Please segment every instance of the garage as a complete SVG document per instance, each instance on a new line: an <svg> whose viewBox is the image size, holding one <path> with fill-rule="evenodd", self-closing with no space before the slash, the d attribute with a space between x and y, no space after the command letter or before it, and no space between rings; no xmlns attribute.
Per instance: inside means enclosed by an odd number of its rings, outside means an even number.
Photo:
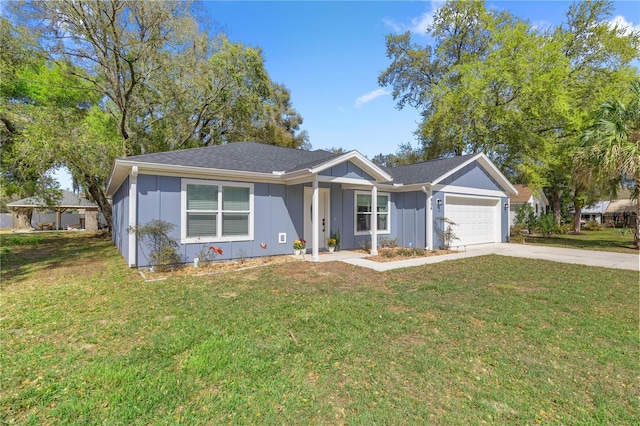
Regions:
<svg viewBox="0 0 640 426"><path fill-rule="evenodd" d="M456 224L453 227L453 232L459 238L451 242L452 247L488 243L500 242L500 199L457 196L445 196L445 216Z"/></svg>

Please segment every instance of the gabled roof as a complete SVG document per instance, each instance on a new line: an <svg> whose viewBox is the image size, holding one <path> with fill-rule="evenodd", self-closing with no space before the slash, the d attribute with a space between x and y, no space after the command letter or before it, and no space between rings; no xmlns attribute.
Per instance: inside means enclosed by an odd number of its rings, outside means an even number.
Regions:
<svg viewBox="0 0 640 426"><path fill-rule="evenodd" d="M517 194L517 190L489 159L484 153L460 156L424 162L411 165L400 166L387 169L394 179L392 184L413 185L418 185L422 184L435 185L440 183L453 174L475 161L480 164L506 193L511 194Z"/></svg>
<svg viewBox="0 0 640 426"><path fill-rule="evenodd" d="M616 200L612 200L606 210L606 213L632 213L637 211L637 201L632 199L620 199Z"/></svg>
<svg viewBox="0 0 640 426"><path fill-rule="evenodd" d="M510 203L524 203L528 202L531 197L538 197L542 200L545 205L548 205L549 203L543 191L540 190L536 191L533 190L527 186L519 184L514 185L518 192L518 194L510 197Z"/></svg>
<svg viewBox="0 0 640 426"><path fill-rule="evenodd" d="M61 208L83 208L96 209L98 206L94 203L89 201L81 195L68 191L62 190L62 197L59 202L54 205L54 207ZM38 197L29 197L6 204L9 207L47 207L46 202Z"/></svg>
<svg viewBox="0 0 640 426"><path fill-rule="evenodd" d="M307 151L276 146L253 142L242 142L222 145L171 151L126 157L125 160L132 162L187 166L213 169L243 171L263 173L271 173L275 171L291 172L305 168L309 168L322 162L341 155L322 150Z"/></svg>
<svg viewBox="0 0 640 426"><path fill-rule="evenodd" d="M112 195L130 173L163 173L205 176L215 175L231 178L255 179L259 181L278 181L288 183L303 181L341 163L352 162L375 179L379 183L398 185L434 185L474 161L478 161L484 168L507 193L516 193L515 189L489 159L483 154L468 155L391 168L379 167L357 151L352 151L342 154L337 154L322 150L308 151L281 147L253 142L242 142L223 145L147 154L116 159L107 188L107 195ZM343 184L350 179L344 177Z"/></svg>
<svg viewBox="0 0 640 426"><path fill-rule="evenodd" d="M429 183L434 182L450 171L465 163L471 158L476 157L472 155L460 156L430 161L408 165L398 166L386 169L393 177L393 182L407 185L412 184Z"/></svg>
<svg viewBox="0 0 640 426"><path fill-rule="evenodd" d="M518 191L518 196L510 196L510 203L523 203L528 202L532 195L533 195L533 191L529 187L520 184L516 184L515 187Z"/></svg>
<svg viewBox="0 0 640 426"><path fill-rule="evenodd" d="M222 176L261 179L289 179L300 178L313 173L317 173L342 162L351 161L377 180L382 182L392 179L387 172L356 151L351 151L344 154L338 154L322 150L306 151L253 142L240 142L214 146L147 154L116 159L107 188L107 195L112 195L128 175L133 166L148 172L165 172L208 175L216 174Z"/></svg>

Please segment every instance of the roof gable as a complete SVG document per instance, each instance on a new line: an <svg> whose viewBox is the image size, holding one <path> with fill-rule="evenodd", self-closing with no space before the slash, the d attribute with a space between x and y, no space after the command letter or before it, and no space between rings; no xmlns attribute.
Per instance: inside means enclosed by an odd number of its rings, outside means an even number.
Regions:
<svg viewBox="0 0 640 426"><path fill-rule="evenodd" d="M406 185L425 184L433 185L443 183L447 178L475 161L482 167L498 186L502 187L508 194L517 194L517 190L513 186L484 153L479 154L459 156L409 165L390 168L387 169L394 179L393 183Z"/></svg>
<svg viewBox="0 0 640 426"><path fill-rule="evenodd" d="M406 185L413 184L428 183L433 182L441 176L445 175L446 173L464 163L473 156L460 156L430 161L408 165L398 166L386 169L393 177L393 182Z"/></svg>

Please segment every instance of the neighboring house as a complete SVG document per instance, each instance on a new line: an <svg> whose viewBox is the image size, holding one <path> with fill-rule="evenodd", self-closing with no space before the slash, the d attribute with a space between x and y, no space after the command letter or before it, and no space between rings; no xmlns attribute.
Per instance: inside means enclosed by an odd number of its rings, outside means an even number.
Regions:
<svg viewBox="0 0 640 426"><path fill-rule="evenodd" d="M378 238L398 239L399 245L429 248L441 247L443 243L438 233L442 226L442 218L447 217L457 224L453 229L460 239L452 242L452 247L506 241L508 237L508 199L518 192L484 154L464 156L393 168L380 168L355 150L341 155L321 150L305 151L249 142L150 154L115 159L106 194L113 199L113 242L131 266L147 266L145 252L128 228L158 219L174 224L176 228L172 236L178 241L184 262L191 262L205 244L221 248L224 254L221 259L289 254L293 252L292 242L304 238L315 262L332 232L341 231L341 249L356 249L369 242L372 253L377 253Z"/></svg>
<svg viewBox="0 0 640 426"><path fill-rule="evenodd" d="M618 199L611 201L605 212L605 222L612 224L620 222L623 222L625 227L635 227L636 220L638 220L637 215L637 201L634 199Z"/></svg>
<svg viewBox="0 0 640 426"><path fill-rule="evenodd" d="M589 207L581 209L581 220L585 222L585 223L592 220L597 222L599 224L604 224L605 222L604 218L606 211L610 204L610 201L600 201Z"/></svg>
<svg viewBox="0 0 640 426"><path fill-rule="evenodd" d="M524 185L514 185L517 191L517 195L510 195L510 209L509 222L510 226L513 226L515 222L516 212L521 205L527 203L531 205L536 216L539 217L547 212L549 205L548 200L542 190L535 191Z"/></svg>
<svg viewBox="0 0 640 426"><path fill-rule="evenodd" d="M35 223L35 227L41 229L47 228L56 229L64 229L67 227L79 228L93 231L97 231L99 226L99 217L97 204L89 201L81 195L69 191L63 190L61 199L53 206L47 206L45 201L37 197L29 197L6 204L12 211L12 228L16 228L14 221L16 213L24 214L27 210L40 211L53 210L55 214L51 221L43 220L48 218L39 218L41 221ZM71 223L65 223L65 218L61 214L68 210L74 210L78 212L79 217L73 216L79 222Z"/></svg>

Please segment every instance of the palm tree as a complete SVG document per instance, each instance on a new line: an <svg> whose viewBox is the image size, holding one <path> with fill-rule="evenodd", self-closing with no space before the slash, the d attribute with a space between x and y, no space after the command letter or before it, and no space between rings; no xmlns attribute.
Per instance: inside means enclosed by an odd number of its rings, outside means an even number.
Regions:
<svg viewBox="0 0 640 426"><path fill-rule="evenodd" d="M617 99L607 102L602 105L595 123L584 134L581 141L581 148L577 153L575 158L583 171L581 179L592 184L596 182L607 184L614 182L624 182L630 184L633 188L632 197L636 203L636 214L634 244L636 248L640 248L640 79L635 79L630 86L630 99L626 104Z"/></svg>

